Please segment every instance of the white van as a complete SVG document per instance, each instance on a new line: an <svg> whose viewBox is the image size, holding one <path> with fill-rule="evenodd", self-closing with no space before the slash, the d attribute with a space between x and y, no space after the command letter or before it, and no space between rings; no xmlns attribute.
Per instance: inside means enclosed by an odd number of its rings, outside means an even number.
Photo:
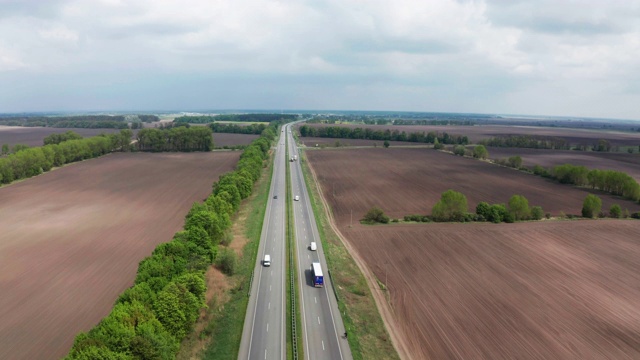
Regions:
<svg viewBox="0 0 640 360"><path fill-rule="evenodd" d="M270 255L266 254L264 257L263 264L263 266L267 267L271 265L271 260Z"/></svg>
<svg viewBox="0 0 640 360"><path fill-rule="evenodd" d="M294 198L294 201L299 201L299 197L297 194Z"/></svg>
<svg viewBox="0 0 640 360"><path fill-rule="evenodd" d="M310 245L310 249L311 251L315 251L317 250L317 246L316 242L311 242Z"/></svg>

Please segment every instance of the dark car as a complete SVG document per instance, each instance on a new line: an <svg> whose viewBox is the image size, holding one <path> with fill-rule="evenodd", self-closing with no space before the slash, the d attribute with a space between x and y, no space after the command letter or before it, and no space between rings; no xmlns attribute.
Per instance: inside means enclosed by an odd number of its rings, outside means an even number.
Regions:
<svg viewBox="0 0 640 360"><path fill-rule="evenodd" d="M277 199L277 195L273 195L275 196L272 198Z"/></svg>

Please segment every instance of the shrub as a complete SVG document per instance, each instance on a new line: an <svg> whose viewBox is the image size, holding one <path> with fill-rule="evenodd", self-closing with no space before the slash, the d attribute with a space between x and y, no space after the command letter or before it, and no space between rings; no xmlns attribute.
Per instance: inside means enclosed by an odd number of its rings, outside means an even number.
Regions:
<svg viewBox="0 0 640 360"><path fill-rule="evenodd" d="M540 220L543 218L544 214L542 207L538 206L535 206L531 208L531 218L534 220Z"/></svg>
<svg viewBox="0 0 640 360"><path fill-rule="evenodd" d="M217 265L224 273L228 275L232 275L235 273L237 265L237 254L232 249L226 248L222 248L218 254L218 257L216 261Z"/></svg>
<svg viewBox="0 0 640 360"><path fill-rule="evenodd" d="M548 171L543 167L539 165L535 165L532 170L535 175L543 176L544 177L548 177L549 175Z"/></svg>
<svg viewBox="0 0 640 360"><path fill-rule="evenodd" d="M636 212L632 214L631 213L631 218L636 219L640 219L640 212Z"/></svg>
<svg viewBox="0 0 640 360"><path fill-rule="evenodd" d="M435 142L433 148L436 150L440 150L444 149L444 144L437 142Z"/></svg>
<svg viewBox="0 0 640 360"><path fill-rule="evenodd" d="M453 153L456 155L460 156L464 156L465 154L465 147L462 145L456 145L455 147L454 145Z"/></svg>
<svg viewBox="0 0 640 360"><path fill-rule="evenodd" d="M373 207L366 213L363 219L364 223L388 223L390 219L389 218L389 217L384 214L383 210L378 207Z"/></svg>
<svg viewBox="0 0 640 360"><path fill-rule="evenodd" d="M610 207L609 212L610 217L615 218L621 218L622 216L622 210L619 204L614 204Z"/></svg>
<svg viewBox="0 0 640 360"><path fill-rule="evenodd" d="M522 158L519 156L511 156L513 157L509 157L507 161L509 166L513 168L517 169L521 168L522 164Z"/></svg>
<svg viewBox="0 0 640 360"><path fill-rule="evenodd" d="M474 147L473 152L473 157L475 158L482 159L486 159L489 155L489 154L485 146L483 145L478 145Z"/></svg>
<svg viewBox="0 0 640 360"><path fill-rule="evenodd" d="M463 220L468 208L466 196L461 193L454 191L450 189L442 193L440 201L434 205L432 212L432 216L435 221L459 221Z"/></svg>
<svg viewBox="0 0 640 360"><path fill-rule="evenodd" d="M588 218L592 218L599 214L601 210L602 204L601 199L597 196L592 194L588 194L585 198L583 203L582 212L582 216Z"/></svg>
<svg viewBox="0 0 640 360"><path fill-rule="evenodd" d="M476 214L483 217L484 221L485 220L489 218L489 214L491 207L488 203L484 202L480 202L476 207Z"/></svg>

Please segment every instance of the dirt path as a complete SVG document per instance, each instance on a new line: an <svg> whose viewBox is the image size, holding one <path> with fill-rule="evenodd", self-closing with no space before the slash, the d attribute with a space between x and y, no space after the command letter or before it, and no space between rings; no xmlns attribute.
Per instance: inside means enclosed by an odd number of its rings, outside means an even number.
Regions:
<svg viewBox="0 0 640 360"><path fill-rule="evenodd" d="M324 196L317 178L315 171L309 162L307 161L314 182L318 190L324 211L328 219L329 225L339 238L354 260L366 279L378 309L394 347L401 359L411 359L405 339L400 336L401 332L399 325L395 321L395 316L390 305L386 300L385 293L380 289L375 276L355 249L342 234L336 225L332 214L329 210L329 205Z"/></svg>

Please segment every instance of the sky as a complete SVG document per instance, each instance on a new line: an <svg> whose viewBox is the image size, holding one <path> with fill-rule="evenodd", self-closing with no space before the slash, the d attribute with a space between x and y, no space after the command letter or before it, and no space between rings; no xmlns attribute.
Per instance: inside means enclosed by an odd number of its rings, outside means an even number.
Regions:
<svg viewBox="0 0 640 360"><path fill-rule="evenodd" d="M640 119L640 0L538 0L534 1L504 0L467 1L441 0L129 0L0 0L0 112L145 110L280 109L420 111L545 115Z"/></svg>

